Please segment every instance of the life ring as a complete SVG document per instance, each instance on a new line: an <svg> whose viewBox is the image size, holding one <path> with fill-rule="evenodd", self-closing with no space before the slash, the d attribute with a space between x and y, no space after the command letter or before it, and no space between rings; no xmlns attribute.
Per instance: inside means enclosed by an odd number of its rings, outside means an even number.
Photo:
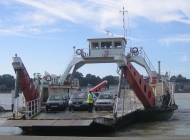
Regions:
<svg viewBox="0 0 190 140"><path fill-rule="evenodd" d="M77 55L81 55L81 51L82 53L81 49L77 49L76 52Z"/></svg>
<svg viewBox="0 0 190 140"><path fill-rule="evenodd" d="M51 81L51 76L49 75L48 74L45 78L46 81Z"/></svg>
<svg viewBox="0 0 190 140"><path fill-rule="evenodd" d="M81 52L81 57L85 57L86 55L86 53L84 51L82 54Z"/></svg>
<svg viewBox="0 0 190 140"><path fill-rule="evenodd" d="M136 56L139 54L138 48L137 47L133 47L132 52L133 55Z"/></svg>

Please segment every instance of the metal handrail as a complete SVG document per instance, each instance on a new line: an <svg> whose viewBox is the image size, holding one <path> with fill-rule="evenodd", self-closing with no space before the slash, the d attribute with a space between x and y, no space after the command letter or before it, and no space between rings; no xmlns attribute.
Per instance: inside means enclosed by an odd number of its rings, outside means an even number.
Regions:
<svg viewBox="0 0 190 140"><path fill-rule="evenodd" d="M66 77L65 75L64 75L67 69L67 68L72 60L75 56L76 55L72 55L69 60L67 64L64 69L63 73L60 77L60 84L63 84Z"/></svg>
<svg viewBox="0 0 190 140"><path fill-rule="evenodd" d="M170 81L164 80L163 79L161 80L165 83L169 90L170 96L170 100L168 104L168 106L171 102L173 105L174 101L174 94L173 83L169 82Z"/></svg>
<svg viewBox="0 0 190 140"><path fill-rule="evenodd" d="M143 57L148 66L149 66L151 71L155 71L155 69L152 64L145 52L142 47L135 47L138 48L138 53L140 53L136 56L140 56ZM126 53L126 57L129 53L132 57L133 55L133 53L131 51L132 48L131 47L127 47L126 50L125 55Z"/></svg>

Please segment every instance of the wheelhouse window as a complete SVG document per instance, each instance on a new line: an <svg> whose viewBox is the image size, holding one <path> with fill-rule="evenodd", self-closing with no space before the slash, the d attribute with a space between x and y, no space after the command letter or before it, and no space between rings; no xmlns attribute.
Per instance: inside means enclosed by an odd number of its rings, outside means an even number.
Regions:
<svg viewBox="0 0 190 140"><path fill-rule="evenodd" d="M121 42L114 42L114 48L117 49L121 49L122 47Z"/></svg>
<svg viewBox="0 0 190 140"><path fill-rule="evenodd" d="M112 42L101 42L101 49L111 49L112 47Z"/></svg>
<svg viewBox="0 0 190 140"><path fill-rule="evenodd" d="M98 42L93 42L92 45L92 49L99 49L99 45Z"/></svg>

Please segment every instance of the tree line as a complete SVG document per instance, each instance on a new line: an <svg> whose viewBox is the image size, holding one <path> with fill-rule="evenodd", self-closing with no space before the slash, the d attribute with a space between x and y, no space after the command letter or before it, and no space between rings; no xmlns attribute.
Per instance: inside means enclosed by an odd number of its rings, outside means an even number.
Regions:
<svg viewBox="0 0 190 140"><path fill-rule="evenodd" d="M5 75L0 75L0 91L10 91L14 89L15 84L15 80L14 76L7 74L3 74Z"/></svg>
<svg viewBox="0 0 190 140"><path fill-rule="evenodd" d="M180 74L177 76L172 76L170 80L173 82L175 82L175 92L188 92L189 94L190 90L190 79L186 79L186 77L184 77Z"/></svg>
<svg viewBox="0 0 190 140"><path fill-rule="evenodd" d="M79 83L81 87L87 86L87 84L92 84L90 85L94 86L105 80L107 80L109 84L113 85L114 84L118 84L118 80L113 76L109 75L110 76L106 76L102 78L98 77L100 76L91 75L93 74L88 74L85 76L81 73L80 72L76 72L74 78L75 78L79 79ZM0 92L11 92L9 91L14 90L15 84L15 80L14 76L13 76L9 74L3 74L5 75L0 75ZM67 77L67 81L70 78L71 74L70 73Z"/></svg>
<svg viewBox="0 0 190 140"><path fill-rule="evenodd" d="M93 74L88 74L85 76L81 73L80 72L76 72L74 76L74 78L75 78L79 79L79 83L81 87L87 86L88 84L92 84L90 85L95 86L101 82L105 80L107 80L109 85L114 85L118 84L118 77L115 77L111 75L106 76L102 78L98 77L100 76L91 75ZM11 92L9 91L14 90L15 84L15 80L14 76L13 76L9 74L3 74L5 75L0 75L0 92ZM169 79L172 81L176 83L176 88L184 89L186 88L190 89L190 79L187 79L180 74L177 76L173 76ZM71 76L71 75L70 73L67 77L67 79L68 81ZM178 86L179 84L180 86L180 87Z"/></svg>
<svg viewBox="0 0 190 140"><path fill-rule="evenodd" d="M111 75L106 76L102 78L98 77L100 76L91 75L93 74L88 74L85 76L81 73L80 72L76 72L74 76L74 78L79 79L79 82L80 86L87 86L88 84L92 84L90 85L95 86L105 80L107 80L107 82L111 85L118 84L118 79L115 77ZM69 74L66 79L67 79L68 81L71 76L71 74Z"/></svg>

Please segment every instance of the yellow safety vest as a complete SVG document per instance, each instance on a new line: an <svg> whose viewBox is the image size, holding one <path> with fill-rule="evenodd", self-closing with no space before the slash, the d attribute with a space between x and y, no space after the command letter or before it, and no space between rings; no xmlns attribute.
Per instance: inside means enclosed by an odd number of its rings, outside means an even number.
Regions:
<svg viewBox="0 0 190 140"><path fill-rule="evenodd" d="M87 102L88 103L93 103L92 94L88 93Z"/></svg>

